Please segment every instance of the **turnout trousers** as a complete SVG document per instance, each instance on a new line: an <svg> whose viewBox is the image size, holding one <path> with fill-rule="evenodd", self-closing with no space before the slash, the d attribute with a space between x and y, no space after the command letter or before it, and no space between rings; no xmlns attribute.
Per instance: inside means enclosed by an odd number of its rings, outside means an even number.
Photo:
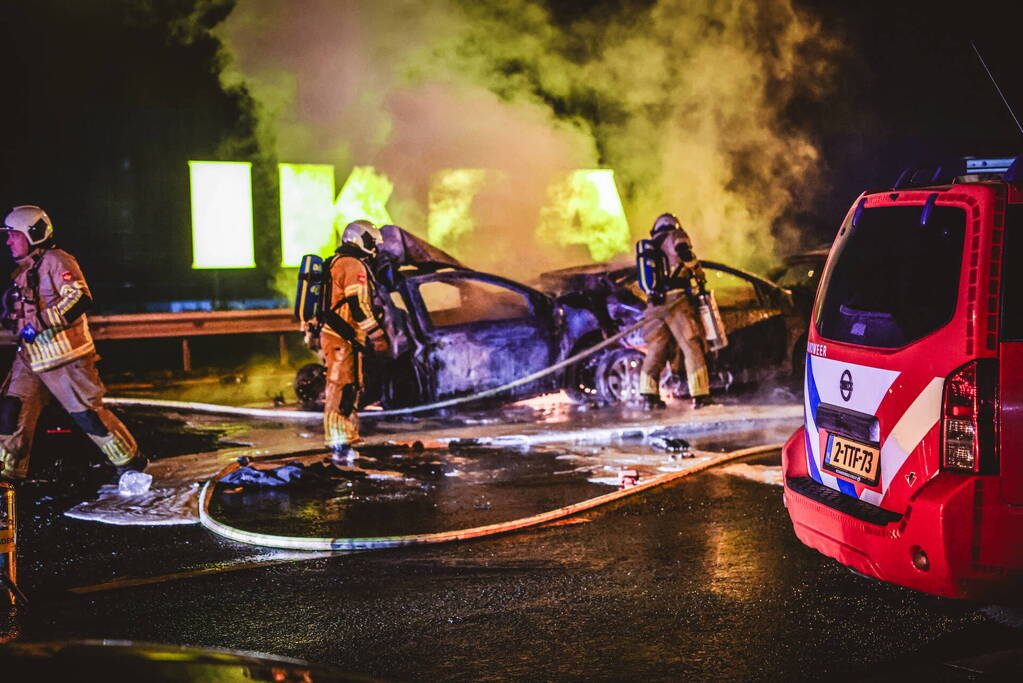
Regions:
<svg viewBox="0 0 1023 683"><path fill-rule="evenodd" d="M682 353L690 396L694 398L710 394L708 371L705 358L702 329L696 317L696 312L687 294L681 291L667 293L663 305L648 308L647 313L660 318L646 328L645 337L647 345L647 353L641 368L639 390L641 394L659 395L659 380L664 367L677 348Z"/></svg>
<svg viewBox="0 0 1023 683"><path fill-rule="evenodd" d="M361 356L348 341L330 334L321 334L321 347L327 364L324 413L324 432L325 444L328 448L336 449L359 441L359 422L357 408L362 389L362 361Z"/></svg>
<svg viewBox="0 0 1023 683"><path fill-rule="evenodd" d="M55 398L114 466L126 464L138 454L138 448L134 438L122 422L103 405L104 386L95 367L95 355L80 358L52 369L34 372L19 352L3 385L0 399L0 474L13 479L24 478L28 475L29 461L37 420L50 394Z"/></svg>

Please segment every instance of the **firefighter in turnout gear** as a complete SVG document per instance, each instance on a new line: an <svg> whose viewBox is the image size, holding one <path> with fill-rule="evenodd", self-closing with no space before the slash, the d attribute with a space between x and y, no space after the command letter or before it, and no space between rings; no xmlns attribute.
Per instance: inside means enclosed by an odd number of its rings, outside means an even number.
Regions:
<svg viewBox="0 0 1023 683"><path fill-rule="evenodd" d="M667 271L662 292L651 294L648 301L647 315L658 317L659 321L646 327L647 353L641 368L639 392L647 408L664 407L659 390L659 379L668 359L680 351L684 358L684 364L689 391L694 409L712 404L702 329L692 297L695 292L704 289L706 279L701 266L692 249L691 240L673 214L661 214L651 228L651 238L655 247L663 253Z"/></svg>
<svg viewBox="0 0 1023 683"><path fill-rule="evenodd" d="M367 265L375 255L381 240L381 233L368 220L357 220L347 225L341 236L341 243L327 267L329 280L324 293L323 327L320 332L320 342L327 369L324 411L325 445L332 450L336 460L352 457L351 445L359 440L358 402L363 388L363 354L368 351L382 353L388 350L387 338L374 314L372 303L374 282L372 269Z"/></svg>
<svg viewBox="0 0 1023 683"><path fill-rule="evenodd" d="M3 227L10 252L17 265L12 275L13 284L3 295L3 325L16 334L18 345L13 364L0 390L0 477L15 481L26 478L37 419L47 400L47 393L52 394L121 474L129 469L142 471L148 462L139 452L134 438L121 421L104 407L102 399L105 389L95 366L97 356L85 314L92 302L91 293L75 258L54 245L52 224L47 214L38 206L18 206L6 215Z"/></svg>

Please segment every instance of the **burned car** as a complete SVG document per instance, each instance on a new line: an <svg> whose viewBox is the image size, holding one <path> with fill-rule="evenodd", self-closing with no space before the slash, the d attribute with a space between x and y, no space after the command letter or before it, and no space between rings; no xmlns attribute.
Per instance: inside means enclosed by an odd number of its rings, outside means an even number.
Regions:
<svg viewBox="0 0 1023 683"><path fill-rule="evenodd" d="M544 370L618 333L642 318L646 300L636 285L635 266L600 264L544 273L536 287L468 268L452 257L394 225L381 228L383 239L375 269L378 280L374 303L392 345L388 354L365 357L367 385L362 404L379 403L386 409L420 405L483 392ZM789 292L752 274L717 263L702 262L717 296L732 344L717 353L713 383L720 387L755 381L779 372L789 372L794 340L805 331L805 324L792 309ZM575 400L606 403L630 400L638 395L638 376L645 346L641 328L575 364L499 394L495 399L504 402L564 390ZM309 364L299 371L295 384L296 394L305 409L322 408L324 381L323 364ZM685 392L685 380L666 373L665 381L677 396ZM316 335L306 335L315 349Z"/></svg>
<svg viewBox="0 0 1023 683"><path fill-rule="evenodd" d="M729 341L725 348L707 354L712 388L717 391L761 382L770 379L782 379L789 383L801 371L809 312L800 310L789 290L755 274L714 261L701 260L709 289L714 293ZM597 264L542 273L540 288L562 301L588 306L605 323L604 332L614 332L640 320L645 306L645 297L637 285L635 264L624 262L615 264ZM567 391L574 397L595 396L603 401L625 400L636 394L639 368L646 348L642 328L625 337L622 345L583 360L569 370ZM680 355L669 364L661 380L661 391L678 397L686 396L688 392ZM582 340L581 347L592 346L600 338L592 334ZM600 315L602 303L607 316Z"/></svg>
<svg viewBox="0 0 1023 683"><path fill-rule="evenodd" d="M808 320L809 314L825 264L829 251L830 246L822 246L817 248L788 255L783 260L782 265L768 273L768 278L777 285L790 291L796 306L800 311L804 311Z"/></svg>
<svg viewBox="0 0 1023 683"><path fill-rule="evenodd" d="M367 383L363 404L379 402L385 409L424 404L493 389L554 365L579 349L579 340L601 329L592 310L560 303L554 297L503 277L467 268L451 256L393 225L381 228L383 239L374 269L376 275L375 308L390 340L390 350L385 356L371 355L364 358ZM314 409L322 405L324 367L320 364L309 364L299 371L295 384L296 394L305 409ZM554 373L499 395L500 401L515 400L561 389L564 373ZM315 350L317 340L314 334L306 337Z"/></svg>

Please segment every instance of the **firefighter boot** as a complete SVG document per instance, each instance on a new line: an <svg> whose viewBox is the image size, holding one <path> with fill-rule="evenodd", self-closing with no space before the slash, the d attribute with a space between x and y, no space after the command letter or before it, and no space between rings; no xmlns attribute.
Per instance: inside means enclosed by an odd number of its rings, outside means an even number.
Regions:
<svg viewBox="0 0 1023 683"><path fill-rule="evenodd" d="M718 403L708 394L697 396L692 399L692 407L694 410L709 406L715 405Z"/></svg>
<svg viewBox="0 0 1023 683"><path fill-rule="evenodd" d="M643 408L647 410L663 409L667 407L665 403L658 394L640 394L642 401Z"/></svg>
<svg viewBox="0 0 1023 683"><path fill-rule="evenodd" d="M141 454L138 454L125 464L115 466L116 479L119 481L120 477L126 472L131 471L141 472L145 470L149 463L149 459Z"/></svg>

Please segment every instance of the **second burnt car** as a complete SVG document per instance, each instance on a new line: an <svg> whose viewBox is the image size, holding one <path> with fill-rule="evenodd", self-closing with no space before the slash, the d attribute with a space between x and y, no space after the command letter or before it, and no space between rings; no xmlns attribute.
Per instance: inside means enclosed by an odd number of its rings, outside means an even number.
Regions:
<svg viewBox="0 0 1023 683"><path fill-rule="evenodd" d="M362 404L378 403L386 409L418 405L479 393L514 381L550 367L618 333L642 318L646 302L636 284L634 264L599 264L544 273L536 287L465 267L452 257L396 226L385 226L377 264L376 309L392 343L388 354L365 358L367 383ZM716 356L714 383L721 387L790 372L794 340L805 333L805 322L794 309L788 291L754 275L719 263L704 261L732 342ZM626 401L637 396L639 367L646 347L641 330L637 330L612 345L568 367L502 393L495 400L513 401L564 389L574 400L606 403ZM304 409L322 408L324 367L316 362L300 369L294 387ZM664 381L676 395L684 395L685 379L666 373ZM317 335L306 335L315 351Z"/></svg>
<svg viewBox="0 0 1023 683"><path fill-rule="evenodd" d="M808 315L795 303L789 290L753 273L711 260L701 260L709 288L715 295L729 342L725 348L708 354L712 388L717 392L774 378L787 379L797 376L802 366ZM612 264L596 264L548 272L541 275L541 288L563 301L584 305L602 315L606 333L615 332L632 324L642 317L646 302L636 280L636 269L634 263L623 262ZM638 395L638 373L646 349L642 328L627 336L622 344L583 360L569 369L565 388L575 398L591 396L607 402L626 400ZM661 378L662 392L681 397L689 395L680 356L669 364ZM601 340L591 333L580 346L591 346Z"/></svg>

